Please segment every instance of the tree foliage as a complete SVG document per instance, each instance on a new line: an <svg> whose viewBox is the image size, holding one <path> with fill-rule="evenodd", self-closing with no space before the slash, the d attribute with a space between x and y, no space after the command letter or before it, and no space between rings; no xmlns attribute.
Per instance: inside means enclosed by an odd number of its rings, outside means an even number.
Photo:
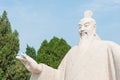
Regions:
<svg viewBox="0 0 120 80"><path fill-rule="evenodd" d="M30 72L28 72L22 63L15 58L19 50L19 32L18 34L17 30L12 31L10 22L9 21L7 17L7 13L5 10L2 15L1 17L0 15L0 80L29 80L30 74ZM37 53L38 53L36 58L36 52L34 48L29 46L30 45L27 45L26 52L27 54L39 62L44 63L52 67L57 68L57 67L61 61L64 56L70 48L70 47L64 39L60 39L56 37L53 37L50 41L49 43L47 40L44 40L39 49Z"/></svg>
<svg viewBox="0 0 120 80"><path fill-rule="evenodd" d="M35 61L36 59L36 51L32 46L31 48L28 44L27 46L26 50L26 54L33 58Z"/></svg>
<svg viewBox="0 0 120 80"><path fill-rule="evenodd" d="M15 76L11 77L13 78L9 80L30 80L30 77L31 73L27 70L23 64L22 62L21 64L21 62L17 60L15 65L13 65L14 69L13 67L11 71L15 71L16 75L15 73ZM7 78L7 80L8 80L8 79Z"/></svg>
<svg viewBox="0 0 120 80"><path fill-rule="evenodd" d="M15 63L15 59L16 53L18 53L19 48L19 44L18 33L17 31L12 32L11 26L9 21L7 17L7 13L5 10L0 18L0 80L14 80L12 79L15 75L15 70L12 71L13 67ZM16 33L17 35L14 34Z"/></svg>
<svg viewBox="0 0 120 80"><path fill-rule="evenodd" d="M7 13L5 10L2 15L1 17L0 15L0 80L29 80L29 77L30 75L24 67L22 63L17 60L16 59L15 57L19 50L19 35L17 31L17 30L12 31L10 22L9 21L7 17Z"/></svg>
<svg viewBox="0 0 120 80"><path fill-rule="evenodd" d="M53 37L50 41L49 43L47 40L45 40L43 41L38 51L37 58L37 62L40 63L44 63L54 68L57 68L63 58L70 48L71 48L64 39L60 38L62 39L56 38L58 37Z"/></svg>

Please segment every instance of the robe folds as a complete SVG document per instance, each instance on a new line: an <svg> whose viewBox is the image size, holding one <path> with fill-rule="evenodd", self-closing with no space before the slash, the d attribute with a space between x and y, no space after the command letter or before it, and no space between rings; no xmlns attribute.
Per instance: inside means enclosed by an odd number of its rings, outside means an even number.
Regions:
<svg viewBox="0 0 120 80"><path fill-rule="evenodd" d="M44 64L39 64L42 68L42 69L41 73L37 74L32 73L30 80L120 80L120 46L117 44L111 41L96 40L92 40L89 44L85 46L81 46L81 44L78 45L70 49L66 55L63 59L61 63L58 68L59 69L54 69Z"/></svg>

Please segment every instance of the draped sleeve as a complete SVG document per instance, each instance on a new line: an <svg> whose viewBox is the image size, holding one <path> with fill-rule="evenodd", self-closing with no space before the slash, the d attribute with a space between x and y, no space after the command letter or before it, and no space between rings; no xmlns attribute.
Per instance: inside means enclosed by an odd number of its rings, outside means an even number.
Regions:
<svg viewBox="0 0 120 80"><path fill-rule="evenodd" d="M119 80L120 78L120 45L117 44L111 41L106 42L108 43L109 47L111 50L111 52L113 56L114 64L115 70L115 74L116 80Z"/></svg>
<svg viewBox="0 0 120 80"><path fill-rule="evenodd" d="M64 80L65 74L66 63L67 57L69 52L68 52L61 62L58 68L59 69L55 69L44 64L39 64L39 67L43 68L42 69L41 73L37 74L33 73L32 74L30 78L30 80Z"/></svg>

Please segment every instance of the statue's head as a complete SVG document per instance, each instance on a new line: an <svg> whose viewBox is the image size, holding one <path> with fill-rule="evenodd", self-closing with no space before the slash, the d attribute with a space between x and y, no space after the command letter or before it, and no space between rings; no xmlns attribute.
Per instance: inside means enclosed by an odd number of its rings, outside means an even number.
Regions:
<svg viewBox="0 0 120 80"><path fill-rule="evenodd" d="M92 11L88 10L86 12L85 10L84 17L84 18L80 20L79 25L79 31L81 38L87 36L92 36L96 34L96 22L92 17L92 13L93 15Z"/></svg>

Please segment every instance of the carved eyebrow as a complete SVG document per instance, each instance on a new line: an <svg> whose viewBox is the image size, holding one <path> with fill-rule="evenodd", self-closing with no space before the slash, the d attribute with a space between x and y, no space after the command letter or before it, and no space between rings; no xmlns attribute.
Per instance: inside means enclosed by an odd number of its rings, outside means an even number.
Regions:
<svg viewBox="0 0 120 80"><path fill-rule="evenodd" d="M90 23L91 22L88 22L84 23L84 25L89 25Z"/></svg>

